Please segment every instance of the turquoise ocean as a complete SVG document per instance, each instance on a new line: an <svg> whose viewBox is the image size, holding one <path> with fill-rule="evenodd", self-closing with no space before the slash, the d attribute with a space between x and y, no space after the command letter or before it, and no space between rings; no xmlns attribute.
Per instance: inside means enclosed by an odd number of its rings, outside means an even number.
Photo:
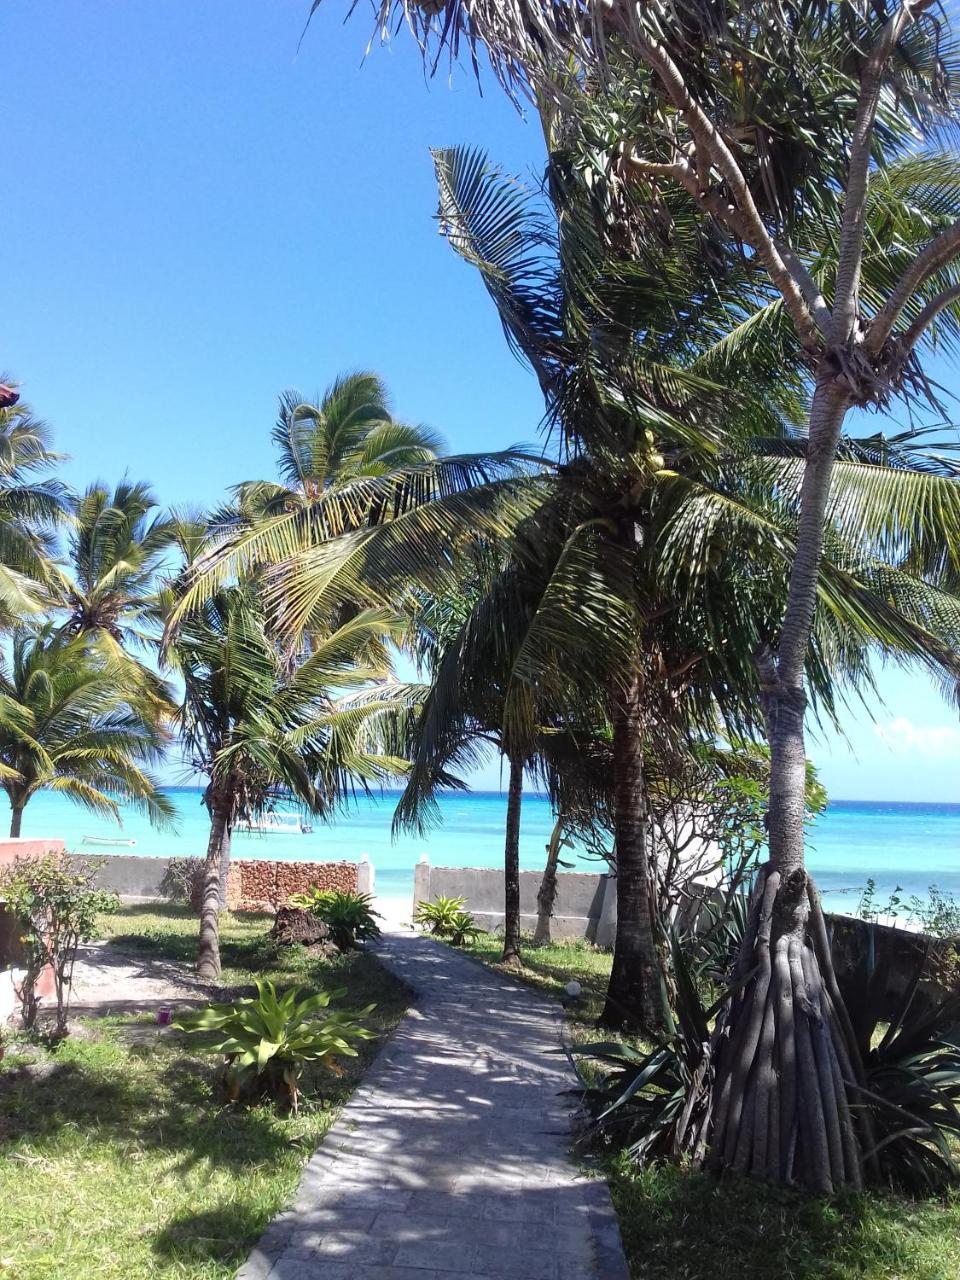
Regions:
<svg viewBox="0 0 960 1280"><path fill-rule="evenodd" d="M876 881L878 898L882 903L899 885L904 897L925 897L931 883L960 897L960 804L904 803L834 801L817 821L809 836L809 863L831 909L850 909L870 876ZM506 796L499 792L473 792L447 796L440 801L441 823L424 835L403 835L393 840L390 829L396 793L360 798L331 824L315 821L311 834L236 834L233 856L303 860L358 860L365 855L375 865L377 893L408 896L412 891L414 865L425 853L435 866L497 866L502 857ZM155 831L144 816L124 807L121 827L112 820L93 816L58 795L39 793L25 809L22 836L62 837L68 849L96 853L126 853L153 856L203 855L209 823L198 788L169 788L179 816L171 831ZM521 865L532 870L541 868L552 823L550 804L542 795L524 797L521 830ZM110 848L84 843L84 836L133 840L134 846ZM595 870L599 865L569 850L564 856L584 870ZM8 824L8 807L0 805L0 823Z"/></svg>

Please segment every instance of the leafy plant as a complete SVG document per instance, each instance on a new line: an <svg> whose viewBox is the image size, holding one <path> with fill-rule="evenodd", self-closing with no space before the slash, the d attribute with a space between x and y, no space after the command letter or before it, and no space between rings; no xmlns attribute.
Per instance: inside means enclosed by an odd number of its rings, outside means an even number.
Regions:
<svg viewBox="0 0 960 1280"><path fill-rule="evenodd" d="M711 1061L711 1024L730 994L729 990L708 1009L704 1004L677 932L671 935L671 951L675 989L673 1032L647 1053L625 1042L596 1042L572 1047L572 1056L599 1064L604 1073L595 1081L580 1072L585 1088L584 1099L602 1136L639 1162L678 1158L685 1153L701 1159L706 1149L709 1122L708 1089Z"/></svg>
<svg viewBox="0 0 960 1280"><path fill-rule="evenodd" d="M29 1028L35 1024L39 1008L36 984L47 965L52 969L57 1003L56 1035L66 1036L73 969L79 945L98 937L98 916L119 908L119 898L113 893L97 888L93 880L103 861L81 860L63 852L50 853L37 857L18 857L0 875L0 894L9 909L21 922L26 972L19 993L24 1024Z"/></svg>
<svg viewBox="0 0 960 1280"><path fill-rule="evenodd" d="M897 918L903 905L902 887L897 885L886 902L882 904L878 901L876 881L873 877L868 877L865 885L861 892L856 912L857 916L866 921L876 922L882 917Z"/></svg>
<svg viewBox="0 0 960 1280"><path fill-rule="evenodd" d="M245 1091L285 1098L294 1114L299 1110L299 1082L305 1065L314 1062L339 1075L338 1056L357 1056L354 1042L372 1039L374 1034L359 1021L374 1009L374 1004L356 1012L338 1011L321 1014L331 1002L344 996L346 988L304 996L300 987L293 987L280 996L271 980L257 980L257 997L243 998L232 1003L212 1005L202 1010L182 1016L172 1024L182 1032L205 1035L202 1050L226 1055L225 1079L229 1098L236 1102Z"/></svg>
<svg viewBox="0 0 960 1280"><path fill-rule="evenodd" d="M455 897L439 896L431 901L420 901L414 915L414 923L424 928L433 935L440 937L450 937L454 927L454 920L465 913L466 900L463 896Z"/></svg>
<svg viewBox="0 0 960 1280"><path fill-rule="evenodd" d="M465 911L457 911L450 921L450 932L448 937L453 946L463 946L479 937L486 932L476 922L472 914Z"/></svg>
<svg viewBox="0 0 960 1280"><path fill-rule="evenodd" d="M891 1185L914 1194L928 1194L960 1180L960 1171L955 1158L960 1130L960 996L954 995L937 1004L925 999L920 985L926 969L926 948L918 945L915 967L899 1005L891 1016L889 1009L889 951L870 948L853 975L843 985L842 992L864 1067L864 1084L853 1086L851 1109L865 1115L872 1132L872 1147L865 1156L874 1173Z"/></svg>
<svg viewBox="0 0 960 1280"><path fill-rule="evenodd" d="M340 951L355 949L360 942L374 939L380 936L380 929L376 922L381 917L372 908L373 899L369 895L343 890L323 890L313 885L308 891L292 895L290 899L291 905L305 908L327 925L331 939Z"/></svg>

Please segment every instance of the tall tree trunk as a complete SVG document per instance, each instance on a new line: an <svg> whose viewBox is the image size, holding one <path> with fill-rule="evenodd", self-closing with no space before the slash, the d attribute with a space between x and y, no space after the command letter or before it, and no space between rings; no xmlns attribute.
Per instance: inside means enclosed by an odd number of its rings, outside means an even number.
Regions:
<svg viewBox="0 0 960 1280"><path fill-rule="evenodd" d="M617 924L613 964L604 1008L600 1020L603 1026L646 1030L653 1033L660 1032L668 1021L663 974L655 933L655 896L648 856L647 833L649 817L644 780L640 675L633 674L626 688L617 690L612 694L614 824L616 852Z"/></svg>
<svg viewBox="0 0 960 1280"><path fill-rule="evenodd" d="M716 1072L712 1102L711 1163L784 1183L799 1182L820 1193L863 1184L865 1156L873 1147L869 1114L861 1105L863 1094L849 1090L864 1084L864 1074L852 1028L839 991L818 893L804 866L805 759L803 670L813 622L832 465L850 396L824 361L812 406L796 550L777 655L758 655L771 760L769 823L770 860L758 874L747 933L738 963L739 976L753 975L734 998L714 1037ZM876 1155L869 1156L869 1167L875 1171Z"/></svg>
<svg viewBox="0 0 960 1280"><path fill-rule="evenodd" d="M197 963L198 976L205 980L212 980L219 976L221 969L219 945L219 927L221 868L224 842L227 837L230 807L222 797L214 797L210 805L211 824L203 875Z"/></svg>
<svg viewBox="0 0 960 1280"><path fill-rule="evenodd" d="M19 838L21 834L22 820L24 807L22 803L18 806L13 806L11 810L10 838Z"/></svg>
<svg viewBox="0 0 960 1280"><path fill-rule="evenodd" d="M551 922L557 891L557 872L560 850L564 842L563 837L564 822L563 815L559 814L555 822L547 848L547 860L537 899L538 905L538 918L533 940L535 945L545 945L551 941Z"/></svg>
<svg viewBox="0 0 960 1280"><path fill-rule="evenodd" d="M220 861L219 905L221 911L226 910L228 906L228 896L229 876L231 863L232 825L228 822L225 828L221 844Z"/></svg>
<svg viewBox="0 0 960 1280"><path fill-rule="evenodd" d="M505 842L504 871L504 942L502 962L509 965L520 965L520 889L519 840L523 779L523 759L510 757L510 764Z"/></svg>

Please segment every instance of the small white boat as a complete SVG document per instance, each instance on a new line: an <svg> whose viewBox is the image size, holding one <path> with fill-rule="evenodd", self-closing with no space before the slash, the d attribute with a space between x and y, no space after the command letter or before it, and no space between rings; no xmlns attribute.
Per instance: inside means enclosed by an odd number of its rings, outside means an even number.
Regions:
<svg viewBox="0 0 960 1280"><path fill-rule="evenodd" d="M271 814L267 813L257 820L240 823L237 830L245 833L258 834L269 834L292 835L309 834L312 829L308 824L302 822L297 814Z"/></svg>
<svg viewBox="0 0 960 1280"><path fill-rule="evenodd" d="M99 837L88 835L84 835L81 843L85 844L114 847L136 847L136 839L129 839L106 837Z"/></svg>

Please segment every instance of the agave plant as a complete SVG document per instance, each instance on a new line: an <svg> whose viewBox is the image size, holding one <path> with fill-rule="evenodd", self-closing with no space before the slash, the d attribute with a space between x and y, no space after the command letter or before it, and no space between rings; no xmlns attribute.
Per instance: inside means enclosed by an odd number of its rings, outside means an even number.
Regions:
<svg viewBox="0 0 960 1280"><path fill-rule="evenodd" d="M853 1086L850 1109L860 1118L872 1141L865 1159L874 1176L899 1189L914 1194L931 1194L960 1179L956 1155L960 1138L960 994L938 1001L931 1000L923 985L927 958L926 948L918 944L915 962L907 987L891 1015L889 998L890 954L887 949L867 948L859 967L843 985L843 994L864 1069L863 1085Z"/></svg>
<svg viewBox="0 0 960 1280"><path fill-rule="evenodd" d="M232 1003L214 1005L182 1016L172 1024L182 1032L205 1035L202 1050L226 1056L225 1080L229 1098L235 1102L245 1093L255 1096L264 1093L285 1099L295 1115L298 1110L300 1077L306 1063L317 1062L327 1070L340 1075L337 1057L358 1055L353 1043L374 1038L374 1034L359 1021L375 1008L372 1004L356 1012L336 1011L320 1015L322 1010L345 994L346 988L304 996L301 988L294 987L279 996L271 980L257 981L258 996L240 999Z"/></svg>
<svg viewBox="0 0 960 1280"><path fill-rule="evenodd" d="M674 1001L675 1023L671 1033L647 1053L624 1042L595 1042L572 1047L572 1056L599 1064L599 1080L588 1079L580 1072L585 1088L584 1101L594 1117L596 1127L606 1140L624 1149L640 1163L658 1160L675 1160L686 1154L700 1159L706 1150L710 1118L708 1085L711 1077L711 1026L730 994L729 990L709 1008L704 1005L678 933L671 934L671 955L676 992Z"/></svg>
<svg viewBox="0 0 960 1280"><path fill-rule="evenodd" d="M464 914L467 900L463 897L446 897L441 895L431 901L421 901L417 906L414 916L414 923L424 928L433 935L440 937L450 936L455 918Z"/></svg>

